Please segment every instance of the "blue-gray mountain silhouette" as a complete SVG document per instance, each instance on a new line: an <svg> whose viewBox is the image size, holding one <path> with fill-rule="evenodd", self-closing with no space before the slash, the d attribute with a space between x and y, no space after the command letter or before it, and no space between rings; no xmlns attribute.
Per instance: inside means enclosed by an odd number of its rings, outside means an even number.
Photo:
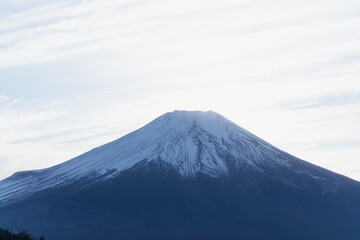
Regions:
<svg viewBox="0 0 360 240"><path fill-rule="evenodd" d="M360 235L360 184L356 181L308 163L278 149L214 112L198 112L176 111L161 116L138 130L59 165L41 170L20 172L0 182L0 226L10 228L21 227L50 239L237 239L357 239Z"/></svg>

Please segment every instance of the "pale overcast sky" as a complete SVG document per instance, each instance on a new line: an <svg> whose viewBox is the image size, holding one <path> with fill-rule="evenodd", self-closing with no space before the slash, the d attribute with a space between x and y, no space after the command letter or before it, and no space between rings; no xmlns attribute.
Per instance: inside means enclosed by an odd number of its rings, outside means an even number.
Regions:
<svg viewBox="0 0 360 240"><path fill-rule="evenodd" d="M359 0L263 0L206 0L120 0L68 1L45 0L0 0L0 179L7 177L16 171L43 168L65 161L95 147L120 137L140 127L159 115L176 109L195 110L214 110L279 148L305 160L356 179L360 180L360 7Z"/></svg>

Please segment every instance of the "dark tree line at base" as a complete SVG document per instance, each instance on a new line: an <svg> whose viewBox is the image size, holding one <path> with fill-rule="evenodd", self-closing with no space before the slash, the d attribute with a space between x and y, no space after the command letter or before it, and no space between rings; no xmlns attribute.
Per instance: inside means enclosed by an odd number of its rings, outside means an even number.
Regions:
<svg viewBox="0 0 360 240"><path fill-rule="evenodd" d="M37 238L31 235L27 230L23 230L19 231L16 233L14 233L8 230L0 228L0 240L45 240L43 237Z"/></svg>

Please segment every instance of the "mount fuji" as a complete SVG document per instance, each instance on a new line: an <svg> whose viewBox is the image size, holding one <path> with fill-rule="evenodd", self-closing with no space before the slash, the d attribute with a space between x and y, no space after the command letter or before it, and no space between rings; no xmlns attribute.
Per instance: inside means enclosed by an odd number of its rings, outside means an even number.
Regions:
<svg viewBox="0 0 360 240"><path fill-rule="evenodd" d="M215 112L187 111L175 111L163 115L141 128L119 139L101 146L63 163L46 169L18 172L0 182L0 226L10 228L26 228L49 239L209 239L360 239L360 183L351 179L306 162L278 149Z"/></svg>

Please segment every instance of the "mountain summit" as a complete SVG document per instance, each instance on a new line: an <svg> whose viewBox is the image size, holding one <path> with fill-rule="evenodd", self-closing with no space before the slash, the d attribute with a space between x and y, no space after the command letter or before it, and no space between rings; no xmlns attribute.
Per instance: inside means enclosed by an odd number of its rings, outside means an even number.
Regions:
<svg viewBox="0 0 360 240"><path fill-rule="evenodd" d="M54 239L114 239L135 236L140 239L200 239L238 239L242 237L261 239L265 237L274 237L278 239L305 239L309 236L326 237L326 239L353 239L360 234L356 221L360 220L360 187L358 182L308 163L278 149L218 114L214 112L188 111L175 111L163 115L141 128L121 138L92 150L66 162L47 169L19 172L0 182L0 223L10 228L21 225L34 231L47 234Z"/></svg>

